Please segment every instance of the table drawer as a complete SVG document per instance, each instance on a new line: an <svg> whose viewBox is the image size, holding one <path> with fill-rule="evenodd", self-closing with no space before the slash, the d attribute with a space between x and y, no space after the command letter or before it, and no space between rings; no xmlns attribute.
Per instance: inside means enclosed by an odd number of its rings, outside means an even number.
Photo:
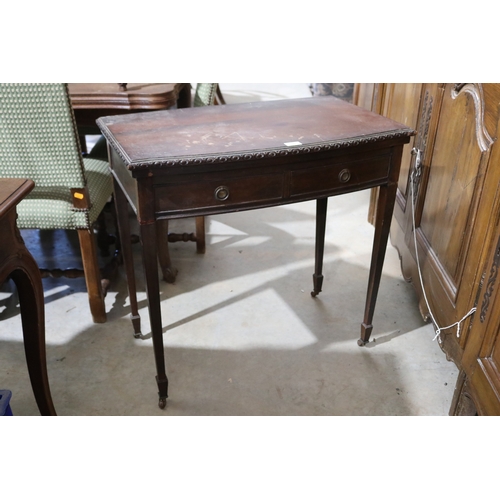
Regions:
<svg viewBox="0 0 500 500"><path fill-rule="evenodd" d="M283 173L234 177L230 177L219 174L204 176L181 176L169 179L169 183L155 186L156 212L167 212L172 215L179 211L185 212L208 209L217 211L217 208L237 207L241 205L250 205L269 202L282 199L283 195Z"/></svg>
<svg viewBox="0 0 500 500"><path fill-rule="evenodd" d="M352 190L379 184L388 177L391 161L391 154L385 154L380 156L366 160L347 161L336 165L327 164L315 167L294 170L291 175L290 190L290 198L311 194L333 193L345 191L348 192Z"/></svg>

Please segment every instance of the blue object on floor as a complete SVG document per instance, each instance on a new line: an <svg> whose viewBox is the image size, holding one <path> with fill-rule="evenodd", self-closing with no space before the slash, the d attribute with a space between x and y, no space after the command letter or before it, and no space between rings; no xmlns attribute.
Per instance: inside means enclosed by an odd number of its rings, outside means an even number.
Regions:
<svg viewBox="0 0 500 500"><path fill-rule="evenodd" d="M0 416L13 416L13 414L9 404L12 395L11 391L7 390L0 390Z"/></svg>

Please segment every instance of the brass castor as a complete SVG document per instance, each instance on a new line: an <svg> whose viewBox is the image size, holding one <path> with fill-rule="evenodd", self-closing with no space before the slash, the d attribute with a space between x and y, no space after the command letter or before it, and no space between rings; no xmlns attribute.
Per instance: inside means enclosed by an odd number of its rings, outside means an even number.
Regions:
<svg viewBox="0 0 500 500"><path fill-rule="evenodd" d="M159 400L158 405L160 409L164 409L165 408L167 403L166 398L164 398L160 397Z"/></svg>
<svg viewBox="0 0 500 500"><path fill-rule="evenodd" d="M361 339L357 339L359 340L357 342L358 346L362 347L366 345L369 341L365 341Z"/></svg>
<svg viewBox="0 0 500 500"><path fill-rule="evenodd" d="M313 298L316 297L319 293L320 292L311 291L311 295Z"/></svg>

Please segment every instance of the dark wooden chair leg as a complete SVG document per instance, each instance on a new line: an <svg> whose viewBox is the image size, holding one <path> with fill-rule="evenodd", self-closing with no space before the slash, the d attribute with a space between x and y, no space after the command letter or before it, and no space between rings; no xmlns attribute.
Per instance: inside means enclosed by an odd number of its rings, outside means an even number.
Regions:
<svg viewBox="0 0 500 500"><path fill-rule="evenodd" d="M196 232L196 239L197 253L201 253L204 254L206 250L205 235L205 216L200 216L195 218Z"/></svg>
<svg viewBox="0 0 500 500"><path fill-rule="evenodd" d="M324 251L324 245L326 225L327 203L329 198L316 199L316 230L315 253L315 271L313 275L313 290L310 295L315 298L322 290L323 276L322 272Z"/></svg>
<svg viewBox="0 0 500 500"><path fill-rule="evenodd" d="M106 322L106 315L104 299L104 294L101 282L101 275L98 263L97 251L97 247L94 235L92 230L84 229L79 229L78 233L80 244L83 265L91 313L95 323L102 323Z"/></svg>

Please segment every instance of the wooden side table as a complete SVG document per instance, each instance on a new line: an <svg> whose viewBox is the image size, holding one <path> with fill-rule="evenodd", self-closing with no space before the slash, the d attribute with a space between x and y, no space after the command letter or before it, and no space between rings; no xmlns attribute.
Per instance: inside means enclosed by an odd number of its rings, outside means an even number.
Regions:
<svg viewBox="0 0 500 500"><path fill-rule="evenodd" d="M162 409L166 404L168 381L165 370L157 261L157 220L216 214L276 206L317 199L316 258L312 296L320 293L323 279L322 268L327 202L329 196L380 186L367 296L359 346L368 343L373 326L372 321L393 210L403 146L415 132L410 128L333 97L306 98L176 110L101 118L97 122L110 146L110 163L114 179L115 197L121 241L130 242L127 214L127 201L137 214L141 233L147 292L159 391L159 404ZM140 334L140 321L137 309L135 282L131 251L127 243L122 250L127 273L133 322L136 335Z"/></svg>
<svg viewBox="0 0 500 500"><path fill-rule="evenodd" d="M0 247L0 284L10 277L14 282L18 291L24 340L24 345L30 379L37 404L41 414L55 416L56 414L50 391L46 364L44 300L43 290L40 272L37 264L27 249L16 225L16 206L34 187L33 181L24 179L5 179L0 179L0 239L2 243Z"/></svg>

